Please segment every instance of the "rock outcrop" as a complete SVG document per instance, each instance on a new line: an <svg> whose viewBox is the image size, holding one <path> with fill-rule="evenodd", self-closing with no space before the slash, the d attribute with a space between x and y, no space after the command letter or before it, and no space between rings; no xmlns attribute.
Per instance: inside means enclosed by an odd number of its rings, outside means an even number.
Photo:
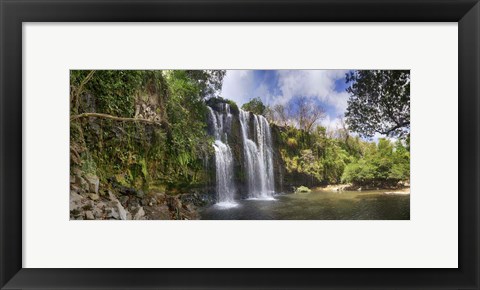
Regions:
<svg viewBox="0 0 480 290"><path fill-rule="evenodd" d="M70 219L75 220L149 220L147 219L160 220L180 219L185 220L198 219L199 217L197 210L199 206L203 206L213 202L210 196L198 193L174 195L153 192L146 194L142 191L113 184L109 184L111 188L103 188L98 177L93 175L84 175L81 171L75 170L76 175L71 177L70 192Z"/></svg>

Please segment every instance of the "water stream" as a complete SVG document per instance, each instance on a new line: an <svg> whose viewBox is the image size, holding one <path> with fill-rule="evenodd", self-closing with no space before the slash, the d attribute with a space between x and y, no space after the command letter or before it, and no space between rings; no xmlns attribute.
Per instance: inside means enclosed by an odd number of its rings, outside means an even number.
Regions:
<svg viewBox="0 0 480 290"><path fill-rule="evenodd" d="M240 121L242 133L244 157L248 187L248 196L252 199L273 199L274 191L274 178L273 165L272 142L270 128L267 121L264 117L240 110ZM250 124L253 120L253 132L250 132Z"/></svg>
<svg viewBox="0 0 480 290"><path fill-rule="evenodd" d="M233 178L233 157L231 149L228 143L228 130L230 130L232 117L228 104L224 104L224 113L215 112L209 107L208 107L210 115L209 116L210 121L214 129L214 133L215 141L213 145L215 152L216 180L217 206L229 208L237 205L234 199L236 191L236 189Z"/></svg>

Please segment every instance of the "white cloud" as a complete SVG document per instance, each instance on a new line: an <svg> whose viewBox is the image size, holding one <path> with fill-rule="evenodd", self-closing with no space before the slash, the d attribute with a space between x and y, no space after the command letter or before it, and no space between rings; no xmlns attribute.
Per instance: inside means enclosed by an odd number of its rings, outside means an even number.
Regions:
<svg viewBox="0 0 480 290"><path fill-rule="evenodd" d="M252 98L260 97L264 103L269 104L270 104L269 100L271 96L269 90L269 89L266 83L261 83L254 91L251 97Z"/></svg>
<svg viewBox="0 0 480 290"><path fill-rule="evenodd" d="M347 101L349 96L347 92L339 92L335 91L335 81L343 77L347 71L343 70L277 70L278 80L278 85L282 95L280 98L276 99L276 102L281 103L286 103L295 96L307 96L316 98L323 102L332 106L336 109L337 113L343 113L347 106Z"/></svg>
<svg viewBox="0 0 480 290"><path fill-rule="evenodd" d="M221 93L222 97L235 101L239 105L249 101L252 97L252 92L255 88L254 87L255 83L254 74L254 70L227 70L226 74L223 80L222 89Z"/></svg>
<svg viewBox="0 0 480 290"><path fill-rule="evenodd" d="M232 100L241 105L253 98L260 96L265 104L272 105L279 103L285 104L294 97L299 96L306 96L316 98L322 102L334 108L334 112L329 112L332 116L343 115L347 106L347 102L349 95L346 91L340 92L335 91L335 81L344 78L346 70L281 70L275 71L277 80L275 84L259 83L255 78L255 70L227 70L226 74L223 81L222 93L222 97ZM273 95L271 89L275 89ZM276 88L268 87L272 85Z"/></svg>
<svg viewBox="0 0 480 290"><path fill-rule="evenodd" d="M381 139L381 138L389 140L392 144L397 143L395 142L399 139L398 138L392 137L388 137L377 132L375 132L374 136L370 139L373 139L371 140L378 144L379 139Z"/></svg>
<svg viewBox="0 0 480 290"><path fill-rule="evenodd" d="M326 117L319 122L321 126L325 127L328 131L333 131L337 129L341 128L341 121L339 117L330 117L327 113Z"/></svg>

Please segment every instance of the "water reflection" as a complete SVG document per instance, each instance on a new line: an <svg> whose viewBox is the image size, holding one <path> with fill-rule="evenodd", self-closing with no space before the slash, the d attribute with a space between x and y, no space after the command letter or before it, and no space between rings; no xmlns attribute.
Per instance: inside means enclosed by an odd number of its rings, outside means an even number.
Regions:
<svg viewBox="0 0 480 290"><path fill-rule="evenodd" d="M359 192L355 191L337 192L313 191L307 194L288 194L275 196L275 200L243 200L237 201L238 206L231 208L221 208L214 206L206 208L201 211L201 219L229 220L406 220L410 219L410 195L404 195L384 194L384 191L369 191Z"/></svg>

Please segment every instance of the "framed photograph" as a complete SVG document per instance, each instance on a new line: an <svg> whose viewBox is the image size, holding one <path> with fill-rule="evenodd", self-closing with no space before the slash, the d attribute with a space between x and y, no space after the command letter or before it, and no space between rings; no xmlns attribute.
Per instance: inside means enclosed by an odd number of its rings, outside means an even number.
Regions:
<svg viewBox="0 0 480 290"><path fill-rule="evenodd" d="M155 289L188 288L321 289L422 288L479 289L479 138L480 4L476 1L276 1L76 1L2 1L0 122L1 289Z"/></svg>

